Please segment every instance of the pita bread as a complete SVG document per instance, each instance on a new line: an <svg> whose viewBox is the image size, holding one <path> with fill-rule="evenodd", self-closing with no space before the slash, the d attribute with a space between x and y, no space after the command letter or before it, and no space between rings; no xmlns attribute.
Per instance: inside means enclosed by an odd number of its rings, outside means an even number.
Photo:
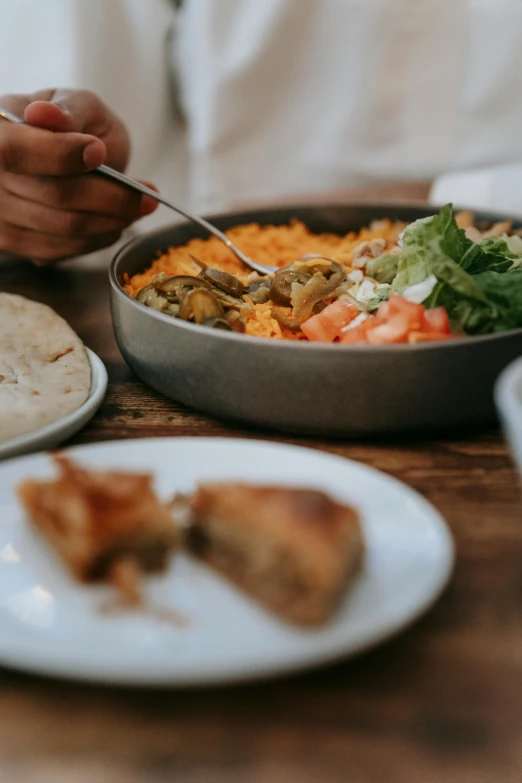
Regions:
<svg viewBox="0 0 522 783"><path fill-rule="evenodd" d="M16 295L0 293L0 442L40 428L66 416L80 407L88 397L91 383L91 368L86 351L81 340L62 318L47 306Z"/></svg>

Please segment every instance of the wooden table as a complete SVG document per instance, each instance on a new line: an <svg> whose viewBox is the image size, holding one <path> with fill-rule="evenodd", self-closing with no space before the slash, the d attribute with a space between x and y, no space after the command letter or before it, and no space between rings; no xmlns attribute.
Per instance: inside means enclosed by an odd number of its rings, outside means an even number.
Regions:
<svg viewBox="0 0 522 783"><path fill-rule="evenodd" d="M400 440L367 443L282 438L356 459L390 473L422 492L446 517L457 541L457 569L448 590L432 611L413 628L371 654L314 673L261 685L187 692L97 688L44 680L6 671L0 671L0 782L5 783L276 783L516 783L522 780L522 538L521 505L515 473L501 434L495 430L442 440ZM0 266L0 288L46 301L64 316L107 365L110 377L109 391L99 414L74 442L89 442L120 438L175 435L235 435L260 437L260 433L208 418L165 399L143 385L122 362L111 332L106 272L37 268L20 261Z"/></svg>

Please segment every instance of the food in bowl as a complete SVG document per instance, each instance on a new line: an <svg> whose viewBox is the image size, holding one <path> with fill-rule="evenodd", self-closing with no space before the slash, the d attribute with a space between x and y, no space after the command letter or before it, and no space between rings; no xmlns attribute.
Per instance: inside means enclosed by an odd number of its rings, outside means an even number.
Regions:
<svg viewBox="0 0 522 783"><path fill-rule="evenodd" d="M48 306L17 295L0 292L0 442L31 432L61 419L81 407L89 395L91 384L91 368L86 350L81 340L64 320Z"/></svg>
<svg viewBox="0 0 522 783"><path fill-rule="evenodd" d="M257 262L280 267L273 275L263 276L248 271L223 243L215 238L192 240L183 247L171 248L142 273L124 278L124 290L143 304L175 318L210 327L262 337L350 344L381 344L445 340L455 336L499 332L522 326L522 239L507 221L490 226L476 226L471 212L454 215L450 204L437 214L408 224L386 220L374 221L369 227L343 236L313 233L297 220L286 226L241 225L227 232L231 239Z"/></svg>

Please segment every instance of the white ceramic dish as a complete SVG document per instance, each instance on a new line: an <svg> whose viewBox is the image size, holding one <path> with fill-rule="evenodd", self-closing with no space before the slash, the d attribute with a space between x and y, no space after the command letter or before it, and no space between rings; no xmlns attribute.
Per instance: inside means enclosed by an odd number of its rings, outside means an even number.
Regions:
<svg viewBox="0 0 522 783"><path fill-rule="evenodd" d="M179 629L143 611L106 615L99 608L112 594L109 587L87 587L75 584L47 547L27 526L15 497L15 486L28 476L47 477L54 473L48 455L35 455L0 465L0 663L33 672L81 680L123 684L191 686L228 683L300 671L350 656L382 642L418 618L431 605L446 584L453 566L453 542L443 519L431 505L407 486L367 466L314 450L264 442L214 438L168 438L105 443L71 449L70 454L89 466L154 471L158 493L167 498L175 491L190 491L199 480L237 480L317 487L358 508L362 516L367 547L364 567L333 621L322 630L300 631L274 617L211 571L184 556L175 557L167 574L147 581L147 600L151 606L173 608L189 617L190 625Z"/></svg>
<svg viewBox="0 0 522 783"><path fill-rule="evenodd" d="M54 448L78 432L94 415L100 406L106 391L108 378L106 369L103 363L96 354L89 349L86 349L91 367L91 387L89 396L82 406L63 418L46 426L0 443L0 460L14 457L32 452Z"/></svg>
<svg viewBox="0 0 522 783"><path fill-rule="evenodd" d="M520 472L522 476L522 357L506 368L499 378L495 388L495 398L506 436L509 442Z"/></svg>

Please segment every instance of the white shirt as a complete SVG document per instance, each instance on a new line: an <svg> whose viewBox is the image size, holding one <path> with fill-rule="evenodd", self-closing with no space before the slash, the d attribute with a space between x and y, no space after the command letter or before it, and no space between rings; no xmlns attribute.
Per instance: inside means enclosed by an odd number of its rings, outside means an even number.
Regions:
<svg viewBox="0 0 522 783"><path fill-rule="evenodd" d="M8 92L26 92L53 86L92 88L125 119L134 142L130 173L153 181L172 199L202 212L218 211L243 201L266 201L401 179L430 178L456 169L522 161L522 45L522 0L184 0L180 13L170 0L0 0L0 83ZM163 209L143 222L144 227L173 220L172 214Z"/></svg>

